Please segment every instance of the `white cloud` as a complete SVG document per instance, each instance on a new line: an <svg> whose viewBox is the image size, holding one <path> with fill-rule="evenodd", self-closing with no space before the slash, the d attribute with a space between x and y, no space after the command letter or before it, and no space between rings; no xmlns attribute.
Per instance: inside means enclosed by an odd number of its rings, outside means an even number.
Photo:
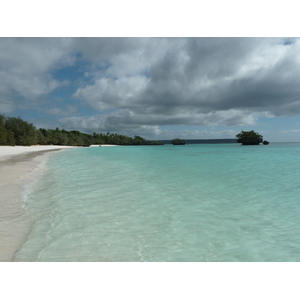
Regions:
<svg viewBox="0 0 300 300"><path fill-rule="evenodd" d="M49 93L58 87L64 84L64 82L60 82L54 78L51 74L55 69L70 65L75 61L70 53L71 40L65 39L30 38L0 38L0 93L10 95L11 99L14 99L16 94L24 97L24 100L35 100L41 96ZM11 95L13 91L14 95Z"/></svg>
<svg viewBox="0 0 300 300"><path fill-rule="evenodd" d="M12 112L13 112L13 111L15 107L14 103L12 102L14 101L10 101L2 98L0 100L0 113L3 114L8 114Z"/></svg>
<svg viewBox="0 0 300 300"><path fill-rule="evenodd" d="M300 129L292 129L288 130L283 130L278 133L281 134L291 134L289 133L293 134L297 134L300 133Z"/></svg>
<svg viewBox="0 0 300 300"><path fill-rule="evenodd" d="M143 134L148 138L161 139L174 137L170 131L162 129L168 125L175 125L212 126L216 125L235 126L241 125L248 126L256 124L257 115L244 113L241 111L234 110L221 112L213 112L206 114L194 114L189 112L173 115L175 116L164 115L136 114L130 110L126 109L124 109L98 115L84 117L84 116L69 117L61 118L59 121L63 128L71 130L73 127L84 132L115 132L126 135ZM185 134L191 138L202 138L202 136L209 136L205 132L191 131L182 131L181 135ZM222 135L218 133L214 134L212 129L211 133L218 138L226 133L225 137L234 137L236 133L235 131L227 130L222 130ZM235 132L234 136L231 134Z"/></svg>
<svg viewBox="0 0 300 300"><path fill-rule="evenodd" d="M88 85L82 88L79 88L74 95L74 97L82 98L88 102L93 109L103 110L111 108L126 107L133 106L143 90L145 89L147 85L149 80L144 76L133 76L129 77L122 77L117 79L105 78L101 78L95 81L94 85Z"/></svg>
<svg viewBox="0 0 300 300"><path fill-rule="evenodd" d="M121 118L112 114L109 116L105 116L101 115L89 117L67 117L59 120L60 126L68 130L76 128L84 132L116 132L120 134L124 134L129 136L133 136L137 134L149 139L169 139L178 138L193 139L234 138L238 131L229 129L223 130L191 130L185 129L173 131L173 130L164 129L164 126L135 124L137 123L133 121L130 123L124 119L123 122L117 123Z"/></svg>
<svg viewBox="0 0 300 300"><path fill-rule="evenodd" d="M299 91L297 78L300 74L300 70L298 61L300 49L298 41L290 45L284 45L282 39L213 39L185 39L142 39L116 40L106 40L107 44L104 50L99 54L97 63L106 61L107 67L94 74L94 82L78 89L74 95L86 101L91 107L100 111L109 108L130 108L135 115L144 111L157 115L169 115L170 119L180 119L183 112L187 111L198 114L199 118L203 118L202 114L216 114L221 118L220 123L229 124L239 122L229 119L233 111L241 111L243 115L249 114L248 118L242 117L248 124L255 124L253 114L258 113L280 114L281 108L291 103L291 99L298 96ZM290 60L297 63L291 70L290 66ZM294 114L295 110L290 109L286 114ZM92 62L97 57L93 51ZM158 48L152 47L157 42ZM300 107L295 111L300 114ZM145 47L151 46L151 51ZM108 50L113 50L111 55Z"/></svg>
<svg viewBox="0 0 300 300"><path fill-rule="evenodd" d="M259 116L300 116L300 91L298 79L300 75L300 39L294 39L288 45L282 38L70 38L46 39L36 38L0 38L0 110L11 114L15 108L26 107L33 107L40 111L39 103L52 100L49 94L67 83L54 75L56 71L68 66L75 66L82 69L82 76L69 82L76 90L71 101L60 105L48 105L49 109L47 113L58 116L70 116L60 120L62 125L85 130L143 132L159 136L162 132L162 126L168 125L227 126L255 126ZM83 108L81 118L76 115L81 111L76 105L80 100ZM68 110L65 105L70 105Z"/></svg>
<svg viewBox="0 0 300 300"><path fill-rule="evenodd" d="M44 110L45 113L50 115L59 116L67 116L76 115L78 112L77 107L72 105L66 105L66 107L62 108L58 107L47 109Z"/></svg>

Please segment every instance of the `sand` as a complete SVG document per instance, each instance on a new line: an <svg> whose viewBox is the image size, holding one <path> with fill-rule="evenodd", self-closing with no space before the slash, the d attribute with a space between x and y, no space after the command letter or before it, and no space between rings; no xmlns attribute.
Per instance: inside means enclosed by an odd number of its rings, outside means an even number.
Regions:
<svg viewBox="0 0 300 300"><path fill-rule="evenodd" d="M57 150L76 148L68 146L33 146L29 147L17 146L13 147L7 146L0 146L0 262L13 261L14 254L26 240L29 233L33 220L30 219L24 208L26 196L24 193L26 185L28 184L42 172L44 163L49 155Z"/></svg>

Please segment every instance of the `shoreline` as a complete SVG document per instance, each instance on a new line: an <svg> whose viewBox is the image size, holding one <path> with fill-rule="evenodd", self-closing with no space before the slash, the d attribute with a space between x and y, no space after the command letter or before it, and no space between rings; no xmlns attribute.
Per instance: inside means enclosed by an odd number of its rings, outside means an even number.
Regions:
<svg viewBox="0 0 300 300"><path fill-rule="evenodd" d="M0 213L0 262L9 262L13 261L14 254L26 240L31 228L32 221L29 217L24 208L26 196L25 192L26 186L36 179L43 170L44 164L52 153L53 154L58 151L70 149L79 147L65 146L32 146L28 147L24 146L0 146L0 204L1 208Z"/></svg>

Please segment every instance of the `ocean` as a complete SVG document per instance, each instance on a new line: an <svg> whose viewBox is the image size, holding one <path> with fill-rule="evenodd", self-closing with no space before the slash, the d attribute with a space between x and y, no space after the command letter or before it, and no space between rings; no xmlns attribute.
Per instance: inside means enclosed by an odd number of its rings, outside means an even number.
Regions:
<svg viewBox="0 0 300 300"><path fill-rule="evenodd" d="M24 194L24 210L33 223L27 240L15 254L14 261L40 261L59 262L63 261L132 262L146 261L151 262L233 262L300 261L300 143L271 143L267 146L242 146L238 144L210 144L175 146L171 145L157 146L133 146L78 148L59 152L51 156L46 163L43 174L29 185Z"/></svg>

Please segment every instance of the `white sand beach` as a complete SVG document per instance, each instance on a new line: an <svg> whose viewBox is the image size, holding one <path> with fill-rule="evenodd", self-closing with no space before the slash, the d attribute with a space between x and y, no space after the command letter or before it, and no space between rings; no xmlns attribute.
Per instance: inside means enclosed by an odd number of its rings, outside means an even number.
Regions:
<svg viewBox="0 0 300 300"><path fill-rule="evenodd" d="M69 146L33 146L29 147L17 146L13 147L9 146L0 146L0 261L12 261L14 253L16 252L26 239L30 231L31 221L26 214L24 207L24 196L25 186L28 184L42 172L43 167L43 163L49 155L55 151L66 149L77 148Z"/></svg>

